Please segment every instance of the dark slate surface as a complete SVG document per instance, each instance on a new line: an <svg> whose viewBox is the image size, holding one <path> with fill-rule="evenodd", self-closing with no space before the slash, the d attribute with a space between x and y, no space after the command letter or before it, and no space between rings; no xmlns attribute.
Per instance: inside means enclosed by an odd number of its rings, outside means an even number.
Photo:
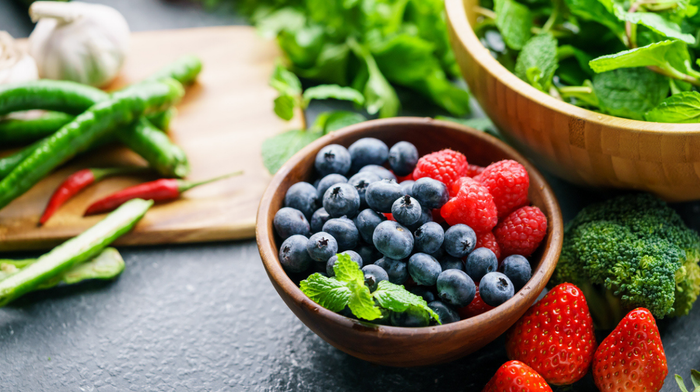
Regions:
<svg viewBox="0 0 700 392"><path fill-rule="evenodd" d="M355 359L331 347L311 332L287 309L270 284L262 266L255 243L251 241L183 246L121 249L128 268L117 281L61 288L23 298L10 307L0 310L0 389L10 391L220 391L236 390L345 391L478 391L506 359L502 340L498 340L470 357L445 365L414 369L386 368ZM123 11L133 31L242 23L242 18L223 12L208 13L188 3L147 0L102 1ZM670 369L664 391L677 391L671 375L677 372L687 377L691 368L700 368L700 307L696 307L689 317L660 323ZM604 196L600 193L574 187L559 180L551 179L567 220L581 207ZM0 0L0 27L18 37L29 35L32 27L23 9L11 0ZM700 203L688 203L676 206L685 219L696 229L700 228ZM594 391L590 377L575 385L574 391ZM312 107L311 117L325 106Z"/></svg>

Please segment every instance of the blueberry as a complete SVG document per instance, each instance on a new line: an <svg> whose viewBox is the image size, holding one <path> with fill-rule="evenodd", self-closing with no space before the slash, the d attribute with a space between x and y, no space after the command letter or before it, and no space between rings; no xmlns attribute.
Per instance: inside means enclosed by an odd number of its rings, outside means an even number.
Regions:
<svg viewBox="0 0 700 392"><path fill-rule="evenodd" d="M375 249L373 245L364 243L360 243L354 250L362 257L364 265L375 264L373 263L383 256Z"/></svg>
<svg viewBox="0 0 700 392"><path fill-rule="evenodd" d="M376 165L367 165L362 167L359 172L371 172L378 175L382 179L397 181L397 177L390 171L382 166Z"/></svg>
<svg viewBox="0 0 700 392"><path fill-rule="evenodd" d="M415 182L411 180L407 180L400 183L399 184L401 187L404 194L412 197L412 189Z"/></svg>
<svg viewBox="0 0 700 392"><path fill-rule="evenodd" d="M419 220L415 223L406 227L413 232L426 223L431 222L432 222L432 211L428 209L423 208L421 216Z"/></svg>
<svg viewBox="0 0 700 392"><path fill-rule="evenodd" d="M323 225L331 218L327 211L323 208L320 208L314 212L312 216L310 221L311 231L315 233L322 231Z"/></svg>
<svg viewBox="0 0 700 392"><path fill-rule="evenodd" d="M465 266L461 259L448 255L446 255L439 261L443 271L450 269L455 269L463 271L465 270Z"/></svg>
<svg viewBox="0 0 700 392"><path fill-rule="evenodd" d="M371 209L365 209L358 214L354 219L354 222L363 240L369 244L373 244L373 234L376 228L381 222L386 221L386 217L382 214L375 211Z"/></svg>
<svg viewBox="0 0 700 392"><path fill-rule="evenodd" d="M351 165L351 158L350 154L346 148L337 144L332 144L322 148L317 154L315 160L315 167L319 174L323 177L329 174L336 173L344 175L349 172Z"/></svg>
<svg viewBox="0 0 700 392"><path fill-rule="evenodd" d="M531 266L528 260L524 257L520 255L511 255L504 259L501 266L501 272L507 276L511 281L514 287L515 292L519 291L523 287L525 286L530 279L532 274Z"/></svg>
<svg viewBox="0 0 700 392"><path fill-rule="evenodd" d="M414 231L414 248L416 251L428 254L432 254L438 251L442 245L444 238L444 231L441 225L434 222L427 222Z"/></svg>
<svg viewBox="0 0 700 392"><path fill-rule="evenodd" d="M446 255L443 248L441 246L441 248L437 250L437 251L430 254L432 256L438 260L440 260L449 255Z"/></svg>
<svg viewBox="0 0 700 392"><path fill-rule="evenodd" d="M273 224L278 235L279 235L283 241L293 235L297 235L310 236L310 225L303 213L296 209L288 207L284 207L276 212L273 220Z"/></svg>
<svg viewBox="0 0 700 392"><path fill-rule="evenodd" d="M298 182L290 187L286 193L284 202L286 207L294 208L302 212L307 219L310 219L317 207L318 196L316 188L312 185L306 182Z"/></svg>
<svg viewBox="0 0 700 392"><path fill-rule="evenodd" d="M393 145L389 151L389 155L388 157L389 163L394 173L399 176L405 176L411 173L414 169L419 158L418 150L413 144L405 141L401 141Z"/></svg>
<svg viewBox="0 0 700 392"><path fill-rule="evenodd" d="M280 247L279 254L279 260L285 270L292 273L296 273L304 271L310 267L312 260L307 251L308 238L302 235L292 235L284 241Z"/></svg>
<svg viewBox="0 0 700 392"><path fill-rule="evenodd" d="M370 172L363 172L353 175L348 181L348 183L354 186L358 192L360 196L361 208L366 208L367 204L365 198L366 189L368 188L370 184L374 182L381 181L381 178L377 174Z"/></svg>
<svg viewBox="0 0 700 392"><path fill-rule="evenodd" d="M334 237L327 233L323 232L319 232L310 237L307 244L307 250L312 260L320 262L327 262L327 260L336 254L338 250L338 244Z"/></svg>
<svg viewBox="0 0 700 392"><path fill-rule="evenodd" d="M426 208L433 209L442 207L449 199L449 195L446 184L428 177L424 177L415 181L412 188L412 195Z"/></svg>
<svg viewBox="0 0 700 392"><path fill-rule="evenodd" d="M390 258L384 257L376 261L374 265L376 265L384 269L387 273L389 277L389 282L396 284L404 284L408 277L407 263L403 261Z"/></svg>
<svg viewBox="0 0 700 392"><path fill-rule="evenodd" d="M488 273L496 271L498 267L498 261L493 251L487 248L478 248L471 252L466 260L465 271L474 281L479 281L482 277Z"/></svg>
<svg viewBox="0 0 700 392"><path fill-rule="evenodd" d="M428 303L428 307L432 309L439 317L440 321L443 325L455 322L460 321L460 317L456 310L442 302L438 300Z"/></svg>
<svg viewBox="0 0 700 392"><path fill-rule="evenodd" d="M436 298L435 294L428 288L424 286L414 286L410 288L409 287L408 291L423 298L425 301L429 303L435 300Z"/></svg>
<svg viewBox="0 0 700 392"><path fill-rule="evenodd" d="M469 226L462 224L457 224L447 229L444 236L443 246L445 251L452 256L460 258L469 254L475 247L477 238L475 233Z"/></svg>
<svg viewBox="0 0 700 392"><path fill-rule="evenodd" d="M498 272L490 272L481 279L479 286L480 295L483 301L487 304L495 307L501 305L509 299L514 296L514 288L513 284L505 274Z"/></svg>
<svg viewBox="0 0 700 392"><path fill-rule="evenodd" d="M383 165L386 161L389 154L389 150L387 145L379 139L366 137L358 140L349 146L348 150L352 160L352 170L357 171L362 167L370 164Z"/></svg>
<svg viewBox="0 0 700 392"><path fill-rule="evenodd" d="M338 243L338 247L339 251L343 251L352 249L356 247L359 240L359 233L352 220L345 217L333 218L328 220L323 226L322 230L328 233L334 237Z"/></svg>
<svg viewBox="0 0 700 392"><path fill-rule="evenodd" d="M438 277L442 271L440 264L436 259L429 255L422 253L416 253L409 258L408 265L408 270L410 275L417 284L425 286L431 286L435 285Z"/></svg>
<svg viewBox="0 0 700 392"><path fill-rule="evenodd" d="M377 288L380 281L388 281L389 277L386 271L382 268L376 265L370 264L372 265L367 265L362 268L363 273L365 278L365 285L369 288L371 292L374 292Z"/></svg>
<svg viewBox="0 0 700 392"><path fill-rule="evenodd" d="M396 222L392 221L384 221L377 226L373 234L373 244L383 255L397 260L404 259L410 255L413 248L413 237L410 231Z"/></svg>
<svg viewBox="0 0 700 392"><path fill-rule="evenodd" d="M335 276L335 272L333 267L338 260L338 256L337 254L329 258L326 265L326 272L328 276ZM350 256L351 260L357 264L361 269L363 266L363 260L359 254L351 250L348 250L341 253Z"/></svg>
<svg viewBox="0 0 700 392"><path fill-rule="evenodd" d="M429 325L429 320L424 311L414 307L410 307L405 311L400 313L398 312L392 312L390 319L393 326L402 327L424 327Z"/></svg>
<svg viewBox="0 0 700 392"><path fill-rule="evenodd" d="M360 205L360 198L358 192L352 185L344 183L336 184L327 189L323 197L323 206L330 216L336 218L344 216L354 217L358 212Z"/></svg>
<svg viewBox="0 0 700 392"><path fill-rule="evenodd" d="M407 195L405 195L395 201L392 206L391 212L394 219L399 223L405 226L412 225L419 221L422 215L423 211L417 200Z"/></svg>
<svg viewBox="0 0 700 392"><path fill-rule="evenodd" d="M455 269L449 269L441 273L438 277L436 282L439 297L446 303L459 308L469 305L475 297L476 291L476 287L474 281L463 271Z"/></svg>
<svg viewBox="0 0 700 392"><path fill-rule="evenodd" d="M365 198L369 207L379 212L386 213L390 213L394 202L401 197L404 196L401 186L392 180L382 180L370 184L366 189Z"/></svg>
<svg viewBox="0 0 700 392"><path fill-rule="evenodd" d="M342 175L333 173L335 174L330 174L324 177L320 180L316 186L317 190L318 199L322 200L325 193L327 189L336 184L343 183L347 183L348 181L346 177Z"/></svg>

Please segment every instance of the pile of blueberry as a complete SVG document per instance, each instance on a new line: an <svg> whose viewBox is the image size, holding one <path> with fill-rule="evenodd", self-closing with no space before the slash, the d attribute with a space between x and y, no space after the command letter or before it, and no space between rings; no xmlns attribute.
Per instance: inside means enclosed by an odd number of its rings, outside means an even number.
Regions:
<svg viewBox="0 0 700 392"><path fill-rule="evenodd" d="M362 138L348 148L335 144L321 148L315 159L315 168L319 178L315 183L301 182L291 185L285 196L284 205L274 216L274 226L282 242L279 251L279 260L286 271L293 274L319 272L333 277L337 253L346 253L359 265L365 276L367 286L373 291L382 280L404 285L413 293L422 296L439 316L443 324L460 321L461 309L467 308L476 298L486 304L486 309L500 305L509 299L528 282L531 276L531 265L525 257L517 255L506 257L500 264L493 251L485 247L476 248L477 234L466 224L450 224L433 222L433 210L438 210L451 198L446 183L427 177L396 182L403 177L410 178L420 157L417 148L409 142L401 141L389 148L383 141L373 138ZM405 312L391 318L392 325L413 327L424 326L424 319Z"/></svg>

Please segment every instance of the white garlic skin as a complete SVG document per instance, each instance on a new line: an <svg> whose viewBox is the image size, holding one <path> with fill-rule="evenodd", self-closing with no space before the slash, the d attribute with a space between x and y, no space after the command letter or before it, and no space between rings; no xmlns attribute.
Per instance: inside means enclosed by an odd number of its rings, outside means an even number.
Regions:
<svg viewBox="0 0 700 392"><path fill-rule="evenodd" d="M29 52L36 61L39 73L42 78L73 81L98 87L102 87L112 81L118 74L124 63L129 46L129 28L125 19L117 10L105 5L76 2L67 3L39 1L32 4L30 11L33 20L39 20L29 39Z"/></svg>
<svg viewBox="0 0 700 392"><path fill-rule="evenodd" d="M13 38L6 31L0 31L0 84L19 83L38 79L38 71L34 59L18 47Z"/></svg>

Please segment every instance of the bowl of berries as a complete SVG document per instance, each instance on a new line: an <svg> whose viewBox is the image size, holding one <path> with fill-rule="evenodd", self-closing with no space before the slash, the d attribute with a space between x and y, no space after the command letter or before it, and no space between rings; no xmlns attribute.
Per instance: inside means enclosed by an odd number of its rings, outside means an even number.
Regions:
<svg viewBox="0 0 700 392"><path fill-rule="evenodd" d="M318 139L297 153L274 175L260 202L256 226L256 237L263 264L275 289L295 315L320 337L346 353L374 363L392 366L422 366L455 360L486 345L511 327L539 297L555 268L563 240L562 216L555 196L541 174L516 151L490 135L457 124L425 118L404 118L370 121L350 126Z"/></svg>

